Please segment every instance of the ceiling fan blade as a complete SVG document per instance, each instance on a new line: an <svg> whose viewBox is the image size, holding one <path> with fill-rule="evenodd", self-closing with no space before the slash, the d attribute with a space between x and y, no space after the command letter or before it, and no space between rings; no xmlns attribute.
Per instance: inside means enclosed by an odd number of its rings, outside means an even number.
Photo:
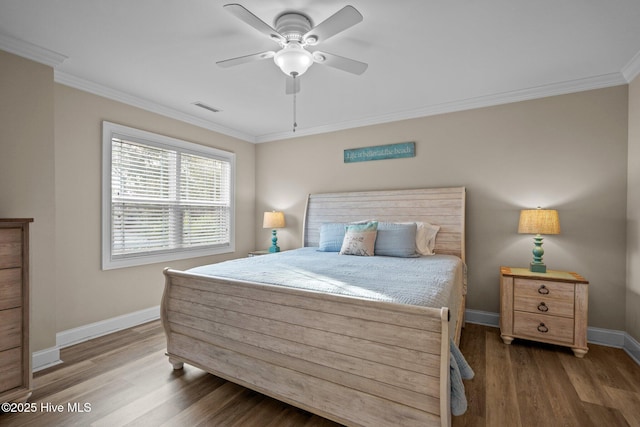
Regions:
<svg viewBox="0 0 640 427"><path fill-rule="evenodd" d="M309 44L314 44L325 41L327 39L347 29L363 20L363 16L352 6L348 5L331 16L303 35L303 40L308 41ZM315 42L310 42L314 39L309 38L314 38Z"/></svg>
<svg viewBox="0 0 640 427"><path fill-rule="evenodd" d="M277 42L286 43L286 39L274 29L255 15L241 5L239 4L227 4L222 6L229 12L241 20L272 39Z"/></svg>
<svg viewBox="0 0 640 427"><path fill-rule="evenodd" d="M229 59L216 62L217 65L221 67L226 68L254 61L272 58L276 53L272 51L266 51L258 53L239 57Z"/></svg>
<svg viewBox="0 0 640 427"><path fill-rule="evenodd" d="M365 72L368 67L368 64L348 58L342 57L341 56L325 52L315 51L313 54L313 58L315 62L345 71L353 74L360 75Z"/></svg>
<svg viewBox="0 0 640 427"><path fill-rule="evenodd" d="M286 89L285 91L286 95L289 95L300 92L300 79L299 77L294 79L292 76L286 76Z"/></svg>

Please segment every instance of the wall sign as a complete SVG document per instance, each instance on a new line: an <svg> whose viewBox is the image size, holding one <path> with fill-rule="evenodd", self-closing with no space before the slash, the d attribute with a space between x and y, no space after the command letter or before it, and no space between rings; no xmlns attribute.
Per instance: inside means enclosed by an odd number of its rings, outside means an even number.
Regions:
<svg viewBox="0 0 640 427"><path fill-rule="evenodd" d="M348 163L368 161L388 159L415 157L415 142L407 142L403 143L385 145L359 148L353 149L344 149L344 163Z"/></svg>

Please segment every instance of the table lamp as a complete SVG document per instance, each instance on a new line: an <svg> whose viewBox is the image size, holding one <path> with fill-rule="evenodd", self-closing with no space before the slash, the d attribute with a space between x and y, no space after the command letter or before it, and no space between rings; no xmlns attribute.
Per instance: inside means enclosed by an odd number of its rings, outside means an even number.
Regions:
<svg viewBox="0 0 640 427"><path fill-rule="evenodd" d="M523 234L535 234L534 239L533 260L530 265L530 271L542 273L546 273L546 266L542 261L544 251L542 247L543 239L542 235L551 234L560 234L560 229L559 218L557 210L542 209L539 207L536 209L529 209L521 210L518 229L518 233Z"/></svg>
<svg viewBox="0 0 640 427"><path fill-rule="evenodd" d="M285 227L285 218L283 212L271 211L273 212L264 212L263 223L263 228L272 228L272 245L270 246L268 251L271 253L280 252L280 249L277 245L277 233L276 229Z"/></svg>

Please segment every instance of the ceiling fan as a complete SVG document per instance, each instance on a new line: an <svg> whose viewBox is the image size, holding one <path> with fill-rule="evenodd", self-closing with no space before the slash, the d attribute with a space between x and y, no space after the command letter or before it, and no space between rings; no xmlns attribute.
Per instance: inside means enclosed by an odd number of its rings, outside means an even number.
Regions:
<svg viewBox="0 0 640 427"><path fill-rule="evenodd" d="M273 58L275 63L288 76L286 89L287 94L299 92L299 82L298 77L305 73L313 63L322 64L358 75L362 74L367 68L369 64L322 51L308 51L307 47L314 46L364 20L362 16L353 6L346 6L313 28L310 19L304 14L297 12L286 12L278 16L275 20L275 29L263 21L240 4L228 4L223 7L239 19L256 29L280 45L281 49L277 51L266 51L216 62L221 67L230 67L258 60Z"/></svg>

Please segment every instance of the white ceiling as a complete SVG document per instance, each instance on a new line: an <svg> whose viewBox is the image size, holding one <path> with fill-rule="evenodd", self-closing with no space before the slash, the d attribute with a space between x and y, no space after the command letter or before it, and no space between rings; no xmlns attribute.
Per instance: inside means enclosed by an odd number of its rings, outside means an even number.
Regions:
<svg viewBox="0 0 640 427"><path fill-rule="evenodd" d="M315 63L301 78L302 89L297 98L298 132L292 133L293 96L285 94L285 76L270 59L225 69L215 65L216 61L278 48L275 43L222 8L229 0L0 0L0 48L54 66L57 81L255 143L557 94L627 83L640 72L640 0L454 0L339 0L240 0L241 4L271 26L281 12L295 10L308 15L315 26L349 3L364 16L364 21L318 45L318 49L369 63L369 68L361 77ZM192 105L196 100L224 111L212 113Z"/></svg>

